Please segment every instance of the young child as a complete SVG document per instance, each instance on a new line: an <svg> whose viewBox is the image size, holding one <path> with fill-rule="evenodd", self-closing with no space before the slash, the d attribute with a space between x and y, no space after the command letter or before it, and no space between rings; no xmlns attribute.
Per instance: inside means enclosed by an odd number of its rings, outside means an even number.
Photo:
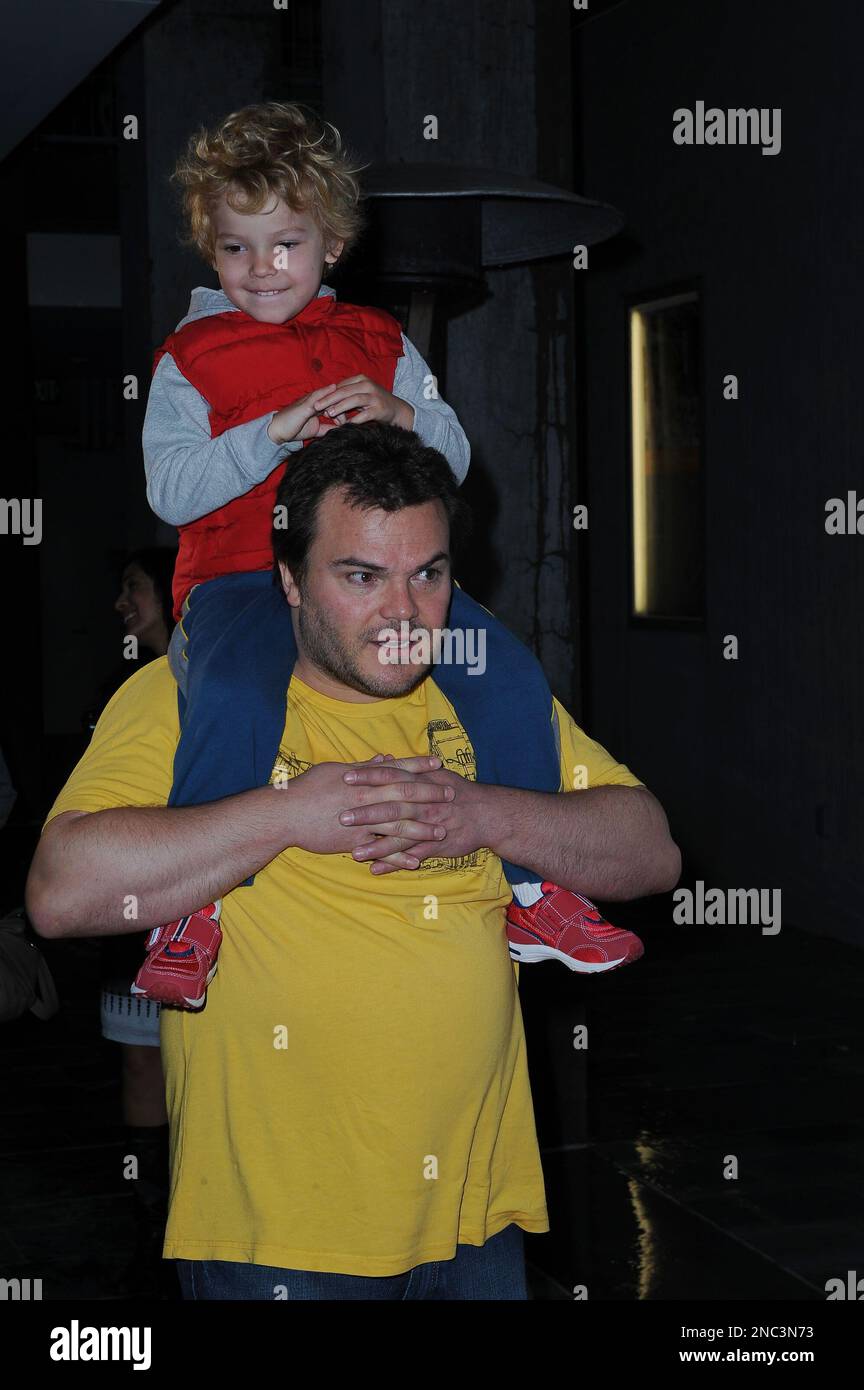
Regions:
<svg viewBox="0 0 864 1390"><path fill-rule="evenodd" d="M214 129L197 131L176 168L193 245L218 275L221 290L194 289L189 312L157 352L143 435L148 500L158 515L179 528L180 540L174 585L176 627L168 656L178 684L181 728L169 805L197 805L269 783L278 752L291 667L284 654L292 644L289 609L272 585L271 531L277 487L291 454L332 429L377 420L410 430L445 456L458 482L465 478L471 453L455 412L438 396L427 400L430 369L390 315L379 309L342 304L323 279L359 235L359 187L337 130L297 105L269 102L232 113ZM551 716L551 694L535 657L456 585L449 626L486 630L487 674L479 683L457 667L435 667L435 679L452 702L476 752L478 778L506 745L508 785L558 792L560 772ZM627 963L643 954L639 939L606 923L590 902L513 865L504 866L517 900L508 911L508 939L515 959L559 958L573 969L594 972ZM175 1007L202 1007L221 939L218 902L151 932L133 992ZM540 700L550 713L548 740L536 747L524 738L525 700ZM240 655L250 632L255 634L254 663Z"/></svg>

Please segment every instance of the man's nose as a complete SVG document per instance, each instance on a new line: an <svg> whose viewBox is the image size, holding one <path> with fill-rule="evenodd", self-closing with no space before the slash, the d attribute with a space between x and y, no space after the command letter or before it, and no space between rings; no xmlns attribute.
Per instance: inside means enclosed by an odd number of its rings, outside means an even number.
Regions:
<svg viewBox="0 0 864 1390"><path fill-rule="evenodd" d="M128 602L124 595L121 593L115 601L114 606L115 611L121 613L129 607Z"/></svg>
<svg viewBox="0 0 864 1390"><path fill-rule="evenodd" d="M393 582L388 587L383 597L381 609L382 616L388 619L405 620L411 620L416 617L419 611L416 601L416 597L408 584L401 582Z"/></svg>

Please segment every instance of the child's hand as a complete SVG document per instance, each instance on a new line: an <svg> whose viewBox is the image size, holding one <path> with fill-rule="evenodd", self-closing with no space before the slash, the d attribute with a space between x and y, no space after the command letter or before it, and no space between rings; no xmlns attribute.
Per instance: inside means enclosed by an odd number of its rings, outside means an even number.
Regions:
<svg viewBox="0 0 864 1390"><path fill-rule="evenodd" d="M364 375L357 375L343 380L335 386L326 390L321 397L321 406L330 414L337 412L343 416L350 411L355 412L347 423L358 424L373 420L396 425L410 431L414 426L414 410L408 403L392 394Z"/></svg>
<svg viewBox="0 0 864 1390"><path fill-rule="evenodd" d="M316 438L345 423L345 415L331 410L325 412L333 418L328 422L317 417L326 410L324 398L333 394L336 387L331 385L315 390L274 414L268 426L268 435L274 443L280 444Z"/></svg>

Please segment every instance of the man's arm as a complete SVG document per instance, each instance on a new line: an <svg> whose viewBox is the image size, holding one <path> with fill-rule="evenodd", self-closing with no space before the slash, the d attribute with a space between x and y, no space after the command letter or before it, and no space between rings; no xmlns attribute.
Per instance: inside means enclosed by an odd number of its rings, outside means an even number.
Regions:
<svg viewBox="0 0 864 1390"><path fill-rule="evenodd" d="M27 912L38 934L47 937L130 933L163 924L212 902L258 871L285 847L289 836L285 813L287 799L281 789L263 788L202 806L184 808L124 807L92 812L65 811L44 830L31 867L26 894ZM135 916L129 921L130 898L134 900Z"/></svg>
<svg viewBox="0 0 864 1390"><path fill-rule="evenodd" d="M611 785L564 793L541 793L472 782L446 770L425 774L428 780L454 787L454 801L434 808L429 816L447 829L444 841L414 844L412 853L421 858L435 854L458 858L485 846L498 855L572 891L607 901L622 901L670 890L680 877L681 855L669 832L667 819L659 802L646 788ZM365 767L347 776L346 780L382 790L400 776L392 767ZM375 823L381 808L372 804L350 811L352 826ZM365 859L363 845L353 855ZM383 864L372 872L390 872Z"/></svg>
<svg viewBox="0 0 864 1390"><path fill-rule="evenodd" d="M123 934L167 923L226 894L290 846L322 854L347 854L370 837L366 828L346 828L338 815L347 806L359 806L369 792L345 784L345 771L363 764L321 763L282 787L264 787L198 807L120 807L88 812L69 810L55 817L44 831L31 867L26 896L28 913L38 934L47 937ZM453 797L448 788L428 781L424 773L441 765L438 758L419 756L398 761L400 783L375 792L378 808L375 858L389 856L397 868L417 866L409 852L414 840L428 838L436 829L430 818L435 807ZM134 900L135 914L130 921L130 898Z"/></svg>
<svg viewBox="0 0 864 1390"><path fill-rule="evenodd" d="M677 883L681 870L681 855L671 836L663 807L646 787L609 786L557 794L527 792L505 788L486 788L493 793L492 825L500 825L492 848L502 858L524 866L546 879L593 899L624 901L670 890Z"/></svg>

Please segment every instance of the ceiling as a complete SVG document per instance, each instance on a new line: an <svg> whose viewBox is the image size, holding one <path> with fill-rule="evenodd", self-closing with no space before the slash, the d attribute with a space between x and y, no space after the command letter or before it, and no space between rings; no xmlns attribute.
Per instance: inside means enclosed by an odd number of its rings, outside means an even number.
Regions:
<svg viewBox="0 0 864 1390"><path fill-rule="evenodd" d="M38 4L21 4L14 9L5 7L0 48L0 159L6 156L140 24L157 10L163 0L39 0Z"/></svg>

